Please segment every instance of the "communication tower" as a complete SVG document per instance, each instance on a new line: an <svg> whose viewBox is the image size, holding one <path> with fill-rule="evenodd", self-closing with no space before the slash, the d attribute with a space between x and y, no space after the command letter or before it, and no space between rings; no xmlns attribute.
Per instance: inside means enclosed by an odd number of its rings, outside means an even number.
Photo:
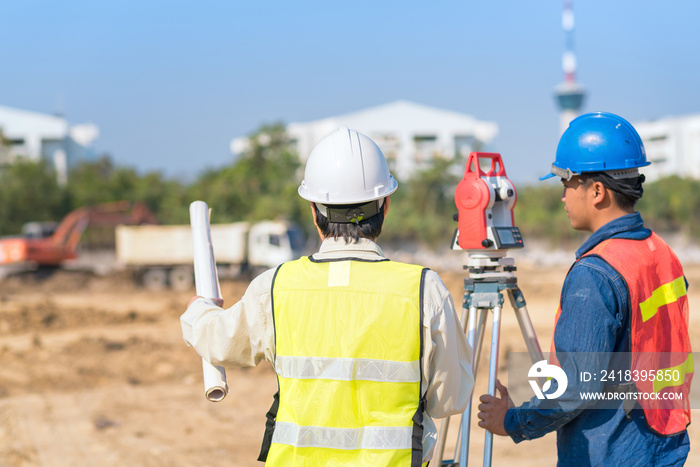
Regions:
<svg viewBox="0 0 700 467"><path fill-rule="evenodd" d="M564 81L555 88L555 94L560 111L560 134L564 132L568 126L569 122L579 115L585 95L584 87L576 82L575 74L576 70L576 59L574 51L574 42L573 38L574 22L574 18L572 0L565 0L562 17L562 26L565 32L566 46L562 59L562 67L564 74Z"/></svg>

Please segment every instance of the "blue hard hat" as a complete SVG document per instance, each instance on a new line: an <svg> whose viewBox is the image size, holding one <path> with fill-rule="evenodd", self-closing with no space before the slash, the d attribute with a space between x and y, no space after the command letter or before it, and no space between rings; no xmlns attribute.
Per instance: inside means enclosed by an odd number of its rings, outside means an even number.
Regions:
<svg viewBox="0 0 700 467"><path fill-rule="evenodd" d="M627 178L637 176L639 167L648 166L645 149L642 141L634 127L624 119L616 115L605 112L595 112L582 115L572 120L560 139L557 149L555 161L552 165L552 172L539 179L543 180L556 176L567 179L585 172L608 172L616 178Z"/></svg>

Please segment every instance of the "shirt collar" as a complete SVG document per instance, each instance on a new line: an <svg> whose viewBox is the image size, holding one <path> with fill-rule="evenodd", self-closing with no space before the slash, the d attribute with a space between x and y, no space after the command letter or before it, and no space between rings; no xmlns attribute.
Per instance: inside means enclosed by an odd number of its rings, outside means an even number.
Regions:
<svg viewBox="0 0 700 467"><path fill-rule="evenodd" d="M594 232L583 244L576 252L576 258L578 259L604 240L614 237L637 239L642 239L647 237L651 234L650 230L644 227L644 222L639 212L628 214L615 219L607 223Z"/></svg>
<svg viewBox="0 0 700 467"><path fill-rule="evenodd" d="M380 247L373 241L365 238L361 238L355 243L347 242L342 238L327 238L323 241L319 250L319 254L325 256L341 257L354 256L359 253L375 256L379 259L384 258L384 254Z"/></svg>

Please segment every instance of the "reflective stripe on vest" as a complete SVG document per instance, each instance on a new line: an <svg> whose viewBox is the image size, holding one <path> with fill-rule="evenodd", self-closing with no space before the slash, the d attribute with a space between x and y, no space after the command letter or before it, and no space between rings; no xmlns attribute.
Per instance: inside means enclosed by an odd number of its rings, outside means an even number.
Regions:
<svg viewBox="0 0 700 467"><path fill-rule="evenodd" d="M681 264L669 246L653 232L646 240L610 239L603 241L583 256L595 255L601 257L623 277L629 291L631 316L630 321L631 370L638 373L659 372L665 377L661 381L656 378L641 378L636 381L637 391L648 394L665 391L683 399L639 398L639 402L644 411L647 423L651 429L662 435L671 435L684 431L690 422L690 386L694 370L688 328L688 305L685 281ZM558 365L552 338L550 361ZM555 317L555 328L561 312L560 304ZM639 261L630 260L638 257Z"/></svg>
<svg viewBox="0 0 700 467"><path fill-rule="evenodd" d="M300 447L309 447L354 450L363 449L381 449L398 450L402 449L411 450L412 427L380 427L368 426L360 428L343 428L308 426L301 426L296 424L277 421L272 442Z"/></svg>
<svg viewBox="0 0 700 467"><path fill-rule="evenodd" d="M660 286L652 292L651 296L639 304L641 315L641 319L645 322L655 316L659 309L663 306L676 302L682 297L686 295L686 286L684 277L680 276L669 283L664 284Z"/></svg>
<svg viewBox="0 0 700 467"><path fill-rule="evenodd" d="M655 378L653 382L653 392L658 393L668 387L680 386L685 383L687 376L693 374L694 370L693 356L690 352L687 356L686 360L678 365L671 367L662 369L662 375L670 374L670 378L660 377L662 378Z"/></svg>
<svg viewBox="0 0 700 467"><path fill-rule="evenodd" d="M347 381L358 380L392 382L420 382L421 375L418 360L410 362L396 362L379 360L340 358L300 357L278 356L275 362L275 370L280 377L302 379L331 379Z"/></svg>
<svg viewBox="0 0 700 467"><path fill-rule="evenodd" d="M267 462L271 465L324 465L333 462L354 465L420 465L422 453L421 353L422 286L424 271L422 267L387 261L372 262L355 260L317 262L303 258L283 264L278 270L273 283L273 315L275 327L275 367L279 383L279 406Z"/></svg>

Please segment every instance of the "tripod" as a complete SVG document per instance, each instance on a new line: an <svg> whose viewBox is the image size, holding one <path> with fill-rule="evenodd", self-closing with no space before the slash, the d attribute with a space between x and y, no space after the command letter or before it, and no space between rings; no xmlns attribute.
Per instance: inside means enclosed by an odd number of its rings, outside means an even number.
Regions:
<svg viewBox="0 0 700 467"><path fill-rule="evenodd" d="M470 276L464 280L464 296L462 317L461 321L472 351L472 367L475 380L485 330L487 315L490 310L493 314L489 367L488 393L495 397L500 338L500 325L503 300L503 290L507 293L515 313L531 359L534 363L544 359L526 307L524 297L517 284L516 271L514 259L506 256L507 250L472 250L467 252L469 257L466 268ZM437 466L467 467L468 463L470 426L473 393L465 410L461 416L459 437L453 460L443 461L446 439L450 418L443 419L440 429L435 461ZM483 466L491 466L493 442L493 434L486 430L485 438Z"/></svg>

